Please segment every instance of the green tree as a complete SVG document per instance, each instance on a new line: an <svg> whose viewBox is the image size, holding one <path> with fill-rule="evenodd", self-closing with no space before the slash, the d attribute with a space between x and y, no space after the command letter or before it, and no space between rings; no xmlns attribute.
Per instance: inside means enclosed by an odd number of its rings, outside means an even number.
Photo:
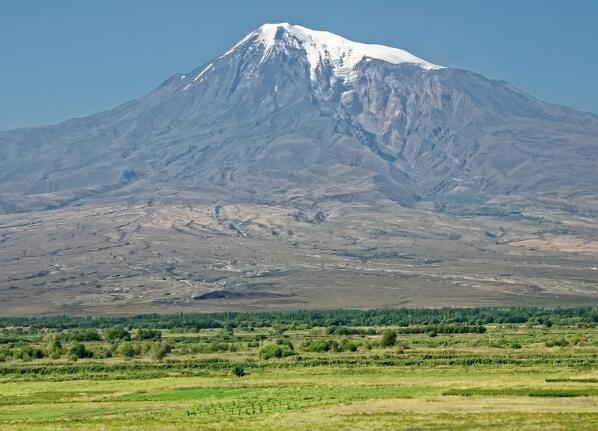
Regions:
<svg viewBox="0 0 598 431"><path fill-rule="evenodd" d="M234 335L234 329L229 325L225 325L220 332L220 336L224 339L227 340L231 339Z"/></svg>
<svg viewBox="0 0 598 431"><path fill-rule="evenodd" d="M389 329L385 329L382 333L381 341L380 342L381 346L386 347L394 346L396 344L397 338L397 334L395 330Z"/></svg>
<svg viewBox="0 0 598 431"><path fill-rule="evenodd" d="M40 348L28 345L22 347L17 351L15 356L23 360L40 359L44 357L45 355L44 351Z"/></svg>
<svg viewBox="0 0 598 431"><path fill-rule="evenodd" d="M309 340L306 340L303 345L303 350L310 352L317 352L321 353L332 350L336 347L335 345L335 341L330 339L313 339Z"/></svg>
<svg viewBox="0 0 598 431"><path fill-rule="evenodd" d="M77 341L81 342L86 341L100 341L101 337L98 331L94 329L84 329L80 330L76 330L68 333L67 338L72 341Z"/></svg>
<svg viewBox="0 0 598 431"><path fill-rule="evenodd" d="M129 342L122 342L118 347L118 353L122 356L126 358L131 358L139 354L140 352L139 350L133 343Z"/></svg>
<svg viewBox="0 0 598 431"><path fill-rule="evenodd" d="M139 329L136 335L136 339L139 340L149 340L160 341L162 337L161 331L160 330L150 329L146 329L143 328Z"/></svg>
<svg viewBox="0 0 598 431"><path fill-rule="evenodd" d="M157 345L154 350L152 355L155 360L162 360L168 354L172 351L172 346L168 344L164 343Z"/></svg>
<svg viewBox="0 0 598 431"><path fill-rule="evenodd" d="M291 349L288 345L273 344L269 344L262 347L258 352L258 356L260 359L267 360L273 358L281 358L293 355L295 354L295 351Z"/></svg>
<svg viewBox="0 0 598 431"><path fill-rule="evenodd" d="M84 344L77 342L69 348L68 352L71 357L79 359L80 358L89 358L93 357L93 351L87 349Z"/></svg>
<svg viewBox="0 0 598 431"><path fill-rule="evenodd" d="M106 338L111 341L124 340L128 341L131 340L131 336L128 330L122 326L115 326L106 330Z"/></svg>
<svg viewBox="0 0 598 431"><path fill-rule="evenodd" d="M57 334L50 334L47 341L46 349L48 356L54 359L59 359L63 352L63 347L60 338Z"/></svg>
<svg viewBox="0 0 598 431"><path fill-rule="evenodd" d="M243 367L237 365L233 367L232 372L235 376L240 377L246 376L245 375L246 373Z"/></svg>

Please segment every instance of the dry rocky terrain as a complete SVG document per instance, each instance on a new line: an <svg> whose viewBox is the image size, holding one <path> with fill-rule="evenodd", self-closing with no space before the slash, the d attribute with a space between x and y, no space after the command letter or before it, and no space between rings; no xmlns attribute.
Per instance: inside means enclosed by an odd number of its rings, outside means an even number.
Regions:
<svg viewBox="0 0 598 431"><path fill-rule="evenodd" d="M432 211L426 208L408 209L391 202L374 207L366 205L342 205L305 209L247 204L193 204L189 201L163 198L135 204L123 202L0 216L0 310L1 314L162 312L254 309L477 306L482 305L578 305L598 302L598 222L591 211L575 214L537 208L506 215L458 215Z"/></svg>

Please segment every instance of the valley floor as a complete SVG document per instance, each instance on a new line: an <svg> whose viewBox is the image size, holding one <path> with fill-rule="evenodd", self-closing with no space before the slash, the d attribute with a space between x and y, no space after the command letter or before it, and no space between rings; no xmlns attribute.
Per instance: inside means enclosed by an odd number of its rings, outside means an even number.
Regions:
<svg viewBox="0 0 598 431"><path fill-rule="evenodd" d="M188 312L231 310L305 309L466 306L574 306L598 304L598 219L594 207L572 214L544 207L499 205L474 209L462 215L402 207L390 203L376 206L338 205L317 210L254 205L210 205L149 201L144 204L111 204L0 216L0 315L27 315L44 313L97 314Z"/></svg>
<svg viewBox="0 0 598 431"><path fill-rule="evenodd" d="M129 430L154 429L168 430L191 429L214 430L337 430L341 429L384 430L506 429L521 430L595 430L598 426L598 374L558 367L516 370L508 367L414 369L398 367L380 369L332 367L315 367L298 369L269 370L250 375L240 381L236 378L196 377L172 377L159 379L13 383L2 383L3 400L0 409L0 423L3 430L39 430L76 429L99 430L125 429ZM563 399L566 392L588 393L592 394ZM558 383L547 383L556 376L566 381ZM586 383L584 379L592 378L594 383Z"/></svg>
<svg viewBox="0 0 598 431"><path fill-rule="evenodd" d="M554 325L543 318L531 318L524 324L371 326L365 327L296 325L192 330L177 329L161 330L161 341L137 341L142 338L160 335L135 329L130 332L112 329L88 330L8 327L3 330L0 371L0 429L5 430L261 430L593 430L598 429L598 332L590 308L580 317L554 317ZM64 322L57 317L57 326L65 327ZM80 343L74 339L95 339Z"/></svg>

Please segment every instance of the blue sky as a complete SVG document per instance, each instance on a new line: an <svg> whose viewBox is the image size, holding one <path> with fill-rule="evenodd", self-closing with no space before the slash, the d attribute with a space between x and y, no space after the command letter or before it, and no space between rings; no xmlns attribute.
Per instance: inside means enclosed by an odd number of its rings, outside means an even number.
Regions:
<svg viewBox="0 0 598 431"><path fill-rule="evenodd" d="M300 1L194 1L108 0L86 1L0 0L0 129L47 124L108 109L147 92L171 75L193 69L225 51L244 35L265 22L288 22L338 33L350 39L399 47L436 64L473 70L489 77L509 81L538 98L598 114L598 1L505 0L321 1L304 0Z"/></svg>

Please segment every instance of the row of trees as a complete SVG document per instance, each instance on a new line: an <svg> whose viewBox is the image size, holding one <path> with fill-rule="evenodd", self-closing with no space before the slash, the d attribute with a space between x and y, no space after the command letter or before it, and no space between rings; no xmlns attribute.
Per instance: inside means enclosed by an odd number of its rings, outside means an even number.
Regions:
<svg viewBox="0 0 598 431"><path fill-rule="evenodd" d="M115 326L122 326L128 328L173 329L195 329L233 327L272 327L276 325L331 326L377 326L394 325L399 326L451 324L470 325L525 323L549 326L553 324L587 326L595 326L598 322L598 307L562 308L531 308L517 307L519 308L417 309L348 310L311 310L280 312L236 312L168 315L150 314L134 316L96 317L65 316L20 318L14 317L0 317L0 327L25 327L62 329L81 328L109 328Z"/></svg>
<svg viewBox="0 0 598 431"><path fill-rule="evenodd" d="M391 347L397 345L397 332L392 329L386 329L382 331L380 339L376 341L368 340L357 340L349 338L343 338L339 340L328 337L320 338L322 337L306 339L301 347L304 352L314 352L321 353L330 351L337 352L355 352L362 347L364 347L369 350L376 345L382 347ZM287 338L279 338L273 343L265 345L258 350L258 358L265 360L275 358L281 358L294 355L296 354L295 349L291 341Z"/></svg>
<svg viewBox="0 0 598 431"><path fill-rule="evenodd" d="M90 342L99 341L129 341L133 340L146 341L160 341L162 337L161 331L156 329L142 328L135 333L133 333L128 329L123 326L118 325L101 330L84 328L85 329L77 329L66 332L58 333L53 335L64 341Z"/></svg>
<svg viewBox="0 0 598 431"><path fill-rule="evenodd" d="M122 341L110 344L96 345L91 345L76 341L71 343L65 344L57 337L51 337L45 345L37 345L29 344L17 347L0 349L0 361L4 361L10 359L31 360L47 358L56 359L64 358L72 360L87 358L92 358L103 359L118 356L126 358L131 358L143 355L151 357L158 360L163 359L172 349L171 344L152 341L147 341L139 343L128 341Z"/></svg>

